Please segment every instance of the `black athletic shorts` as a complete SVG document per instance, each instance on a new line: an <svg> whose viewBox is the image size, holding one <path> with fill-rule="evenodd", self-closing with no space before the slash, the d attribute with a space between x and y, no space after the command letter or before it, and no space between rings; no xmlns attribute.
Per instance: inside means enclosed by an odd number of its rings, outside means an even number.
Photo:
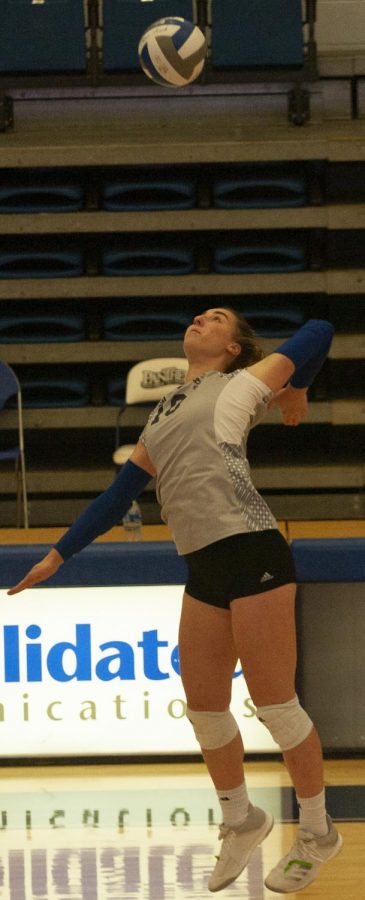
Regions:
<svg viewBox="0 0 365 900"><path fill-rule="evenodd" d="M184 556L188 569L188 579L185 591L194 598L217 607L229 609L231 601L239 597L256 595L286 584L297 582L292 555L288 544L277 528L257 532L241 533L225 538Z"/></svg>

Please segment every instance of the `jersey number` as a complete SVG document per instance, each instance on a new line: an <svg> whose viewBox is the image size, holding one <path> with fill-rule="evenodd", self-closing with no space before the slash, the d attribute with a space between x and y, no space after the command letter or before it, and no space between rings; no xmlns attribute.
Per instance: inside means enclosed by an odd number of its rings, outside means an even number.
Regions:
<svg viewBox="0 0 365 900"><path fill-rule="evenodd" d="M169 416L176 412L186 398L186 394L180 393L182 394L177 393L173 395L170 401L170 405L164 414L165 416ZM161 416L163 409L163 405L161 402L157 408L156 413L153 419L150 424L152 425L157 424Z"/></svg>

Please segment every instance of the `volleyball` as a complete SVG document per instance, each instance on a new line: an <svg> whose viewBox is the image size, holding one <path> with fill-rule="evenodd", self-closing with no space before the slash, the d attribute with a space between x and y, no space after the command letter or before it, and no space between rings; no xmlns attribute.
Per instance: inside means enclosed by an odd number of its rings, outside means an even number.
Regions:
<svg viewBox="0 0 365 900"><path fill-rule="evenodd" d="M198 77L203 70L207 48L205 36L199 28L191 22L180 17L165 17L151 24L141 37L138 47L138 53L141 67L146 75L155 82L161 85L171 87L182 87L191 83Z"/></svg>

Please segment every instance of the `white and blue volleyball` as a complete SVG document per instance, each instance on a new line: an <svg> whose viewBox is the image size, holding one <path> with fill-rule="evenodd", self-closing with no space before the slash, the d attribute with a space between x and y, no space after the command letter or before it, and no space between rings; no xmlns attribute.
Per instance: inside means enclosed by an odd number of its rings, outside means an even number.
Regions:
<svg viewBox="0 0 365 900"><path fill-rule="evenodd" d="M194 23L179 17L166 17L151 24L141 37L138 48L138 53L141 67L146 75L155 82L161 85L171 87L182 87L191 83L199 76L203 69L207 50L206 39L201 30Z"/></svg>

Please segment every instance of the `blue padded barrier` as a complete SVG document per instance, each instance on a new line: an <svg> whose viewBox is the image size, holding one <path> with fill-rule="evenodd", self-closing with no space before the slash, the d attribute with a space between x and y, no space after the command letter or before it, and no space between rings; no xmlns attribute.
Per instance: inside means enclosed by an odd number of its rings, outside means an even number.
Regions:
<svg viewBox="0 0 365 900"><path fill-rule="evenodd" d="M173 543L169 541L136 543L132 545L127 542L94 543L61 567L53 578L46 582L46 586L80 586L154 584L184 584L186 580L186 566L184 560L179 556ZM365 538L351 539L319 539L293 540L292 547L299 582L365 582ZM16 583L30 567L40 560L51 547L43 545L0 545L0 584L6 587Z"/></svg>
<svg viewBox="0 0 365 900"><path fill-rule="evenodd" d="M241 2L234 0L212 0L212 52L211 59L213 67L233 67L302 66L304 61L303 44L302 9L301 0L245 0Z"/></svg>
<svg viewBox="0 0 365 900"><path fill-rule="evenodd" d="M0 307L0 343L73 342L81 341L86 339L85 318L81 315L70 313L21 313L17 312L12 315L2 315Z"/></svg>
<svg viewBox="0 0 365 900"><path fill-rule="evenodd" d="M126 275L146 275L189 274L194 271L194 257L192 248L177 247L167 247L162 244L158 246L154 245L134 249L117 249L104 251L102 255L102 270L105 275L117 276Z"/></svg>
<svg viewBox="0 0 365 900"><path fill-rule="evenodd" d="M54 250L34 251L30 250L15 250L7 252L0 252L0 277L5 279L30 278L74 277L82 275L84 271L83 254L78 251L58 251Z"/></svg>
<svg viewBox="0 0 365 900"><path fill-rule="evenodd" d="M192 318L187 315L176 313L137 313L123 313L114 312L105 314L104 321L104 339L116 341L123 340L180 340Z"/></svg>
<svg viewBox="0 0 365 900"><path fill-rule="evenodd" d="M365 581L365 538L349 538L347 539L298 539L293 541L291 545L293 554L298 582L360 582Z"/></svg>
<svg viewBox="0 0 365 900"><path fill-rule="evenodd" d="M89 380L84 377L73 378L65 377L52 378L44 376L45 377L20 377L22 393L23 403L24 408L55 408L82 407L90 404L90 387Z"/></svg>
<svg viewBox="0 0 365 900"><path fill-rule="evenodd" d="M302 271L307 268L307 243L305 238L290 237L283 239L278 236L277 232L273 232L270 236L262 233L243 236L230 244L226 242L216 246L214 250L214 268L217 273L238 273L285 272Z"/></svg>
<svg viewBox="0 0 365 900"><path fill-rule="evenodd" d="M48 0L44 3L37 3L30 0L0 0L0 72L11 72L28 73L54 71L86 71L86 51L84 5L83 0Z"/></svg>
<svg viewBox="0 0 365 900"><path fill-rule="evenodd" d="M102 205L104 209L109 211L175 209L188 209L194 207L197 197L196 186L196 178L175 178L151 175L148 179L146 176L138 178L131 176L124 179L105 183L102 190Z"/></svg>
<svg viewBox="0 0 365 900"><path fill-rule="evenodd" d="M56 178L54 183L50 180L48 184L37 183L36 175L33 183L29 184L29 180L25 183L21 183L21 176L17 174L17 183L0 184L0 213L13 213L72 212L82 210L84 199L84 194L82 185L67 183L66 178L64 184L57 183Z"/></svg>
<svg viewBox="0 0 365 900"><path fill-rule="evenodd" d="M57 573L45 583L45 587L72 586L98 586L102 585L115 586L122 585L185 584L187 575L185 561L178 555L173 542L139 542L133 545L122 542L94 544L86 548L79 554L60 567ZM16 583L23 577L25 573L49 551L50 546L46 545L21 546L17 545L6 546L2 545L0 549L0 584L7 587Z"/></svg>
<svg viewBox="0 0 365 900"><path fill-rule="evenodd" d="M193 5L192 0L156 0L142 3L138 0L110 0L104 3L103 16L103 66L105 70L136 71L140 69L138 57L138 44L141 37L146 28L155 21L166 16L177 16L191 20L193 19Z"/></svg>
<svg viewBox="0 0 365 900"><path fill-rule="evenodd" d="M231 169L229 173L216 176L213 183L213 203L216 208L275 208L298 207L303 206L306 201L306 187L304 169L299 165L292 168L289 163L285 166L267 165L248 166L241 168L235 172Z"/></svg>

